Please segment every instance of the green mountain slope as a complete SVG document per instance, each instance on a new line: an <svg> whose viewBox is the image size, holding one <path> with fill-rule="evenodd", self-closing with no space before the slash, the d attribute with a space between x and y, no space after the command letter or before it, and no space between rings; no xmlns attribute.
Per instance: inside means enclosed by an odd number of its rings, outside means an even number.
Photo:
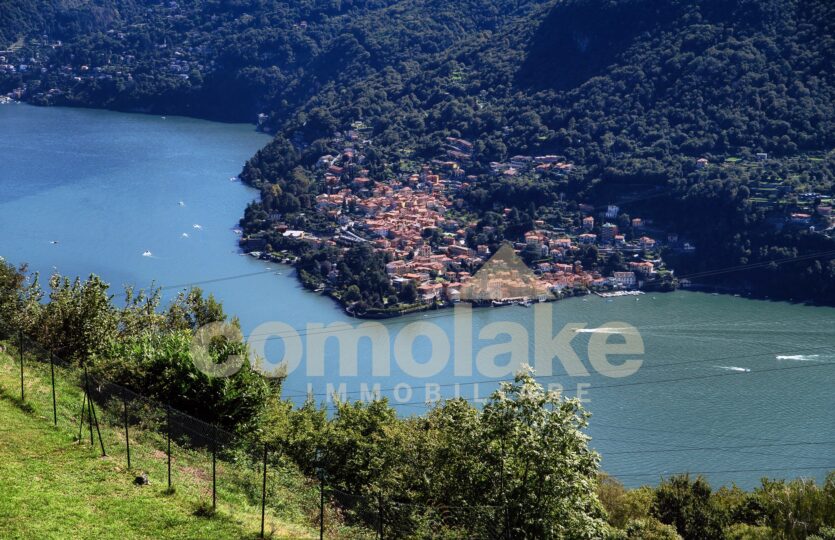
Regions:
<svg viewBox="0 0 835 540"><path fill-rule="evenodd" d="M372 177L382 179L402 157L419 160L436 157L447 135L473 140L475 164L467 170L479 176L464 197L477 212L511 206L525 211L528 223L541 218L561 225L575 220L576 203L621 203L627 213L655 220L664 229L677 232L698 247L698 257L669 256L680 275L835 250L835 239L801 227L784 227L791 213L812 212L832 195L835 166L835 4L825 0L671 0L519 0L394 0L291 3L240 0L233 2L186 0L179 2L122 4L98 31L84 31L80 25L59 48L26 47L25 55L38 55L45 72L0 73L0 92L21 88L26 99L37 103L74 104L253 121L260 112L263 127L277 133L276 143L251 162L242 177L253 183L294 183L289 171L316 162L312 149L328 151L326 138L362 119L376 147L368 162ZM835 303L835 264L827 257L813 257L798 264L769 266L750 273L714 276L709 281L781 297ZM488 162L519 154L557 154L577 167L570 181L558 178L495 179L486 174ZM318 186L296 185L290 189L308 211ZM76 11L92 16L94 9L83 3ZM754 156L764 151L771 158L759 164ZM702 157L712 165L700 170L695 164Z"/></svg>
<svg viewBox="0 0 835 540"><path fill-rule="evenodd" d="M769 265L751 272L714 274L701 280L779 297L835 303L835 264L825 255L835 248L832 237L798 227L783 227L791 212L809 212L833 193L835 135L835 70L835 7L830 2L778 0L763 2L683 2L578 0L538 6L494 31L474 36L415 68L375 74L351 86L317 94L287 126L287 133L313 138L326 132L311 121L312 111L339 126L362 117L387 147L430 158L448 135L471 139L480 164L517 154L554 153L580 166L573 180L541 178L504 180L482 176L469 193L469 202L484 211L497 207L533 208L530 218L552 216L557 225L571 220L559 198L599 205L619 203L628 214L653 218L662 228L675 231L699 247L698 257L668 254L680 276L736 266L820 254L798 263ZM707 158L711 166L699 170L696 159ZM765 152L771 158L757 164L755 154ZM775 189L788 195L769 196ZM803 201L801 193L816 193Z"/></svg>

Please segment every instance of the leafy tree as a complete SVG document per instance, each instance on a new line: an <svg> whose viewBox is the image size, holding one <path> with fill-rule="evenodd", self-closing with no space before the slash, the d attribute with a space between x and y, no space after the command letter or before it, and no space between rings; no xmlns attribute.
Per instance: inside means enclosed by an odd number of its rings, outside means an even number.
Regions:
<svg viewBox="0 0 835 540"><path fill-rule="evenodd" d="M418 296L418 292L414 282L410 281L403 285L402 289L399 294L400 301L406 304L414 304L416 301Z"/></svg>
<svg viewBox="0 0 835 540"><path fill-rule="evenodd" d="M641 520L648 520L654 496L653 490L647 486L631 490L627 490L622 484L612 477L604 476L599 483L598 496L607 513L607 520L612 526L623 529L630 521Z"/></svg>
<svg viewBox="0 0 835 540"><path fill-rule="evenodd" d="M513 383L504 383L483 408L485 429L490 441L488 456L505 471L505 494L510 514L510 529L515 537L553 537L590 538L602 535L604 513L594 489L599 456L587 447L587 438L582 432L588 417L577 400L563 400L556 393L544 390L535 380L529 370L517 373Z"/></svg>
<svg viewBox="0 0 835 540"><path fill-rule="evenodd" d="M666 525L653 518L646 518L641 520L633 520L629 521L625 529L627 539L632 540L679 540L682 538L676 531L675 527L670 525Z"/></svg>
<svg viewBox="0 0 835 540"><path fill-rule="evenodd" d="M770 540L774 537L774 533L771 528L740 523L739 523L730 526L725 529L724 533L727 540Z"/></svg>
<svg viewBox="0 0 835 540"><path fill-rule="evenodd" d="M189 329L194 330L211 323L225 321L226 317L221 303L216 300L212 294L205 298L202 289L195 287L185 292L180 292L169 307L166 313L166 325L171 328L178 329Z"/></svg>
<svg viewBox="0 0 835 540"><path fill-rule="evenodd" d="M764 508L767 524L784 537L790 539L801 539L816 534L828 527L835 527L835 473L830 473L822 486L817 486L814 480L801 479L789 481L781 480L764 480L761 487L754 491Z"/></svg>
<svg viewBox="0 0 835 540"><path fill-rule="evenodd" d="M697 477L694 481L687 475L679 475L663 481L656 491L652 507L652 514L662 523L673 525L684 540L706 540L722 538L722 525L720 516L711 500L711 489L705 478Z"/></svg>
<svg viewBox="0 0 835 540"><path fill-rule="evenodd" d="M362 297L359 287L355 285L352 285L347 288L345 295L345 300L350 302L354 302L359 301Z"/></svg>
<svg viewBox="0 0 835 540"><path fill-rule="evenodd" d="M63 278L55 274L50 280L49 302L45 305L37 323L37 335L44 343L49 343L53 351L60 357L80 363L84 362L103 353L117 337L119 328L119 315L112 302L108 284L102 281L98 276L92 275L86 280Z"/></svg>
<svg viewBox="0 0 835 540"><path fill-rule="evenodd" d="M40 302L43 296L37 274L31 278L27 278L27 265L15 267L0 257L0 335L10 335L15 329L29 331L40 316L41 306Z"/></svg>

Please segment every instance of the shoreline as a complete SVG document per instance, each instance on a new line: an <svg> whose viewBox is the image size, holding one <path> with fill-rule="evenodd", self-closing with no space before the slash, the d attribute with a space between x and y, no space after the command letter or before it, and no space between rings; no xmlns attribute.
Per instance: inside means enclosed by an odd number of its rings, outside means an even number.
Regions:
<svg viewBox="0 0 835 540"><path fill-rule="evenodd" d="M835 308L835 305L814 302L807 300L799 300L774 297L756 293L747 289L694 283L687 287L680 287L670 290L630 290L610 292L589 291L585 294L579 294L549 298L543 303L554 303L571 299L589 296L596 296L603 299L610 300L618 298L643 296L650 292L654 294L666 294L678 292L688 292L720 296L730 296L750 300L783 303L813 307L824 307ZM481 303L464 301L425 305L390 313L370 315L366 313L361 315L353 312L337 298L330 294L330 289L311 289L305 286L296 273L295 280L300 287L310 294L316 294L330 298L342 312L353 318L360 320L380 320L393 319L417 313L453 309L456 304L463 302L470 303L473 308L498 308L521 305L514 302L495 304L489 301ZM295 267L292 263L287 265L295 271Z"/></svg>
<svg viewBox="0 0 835 540"><path fill-rule="evenodd" d="M690 286L684 287L679 286L671 290L649 290L633 289L617 291L598 291L588 290L586 294L578 294L549 298L545 302L550 303L563 301L569 299L594 295L600 298L610 300L623 297L642 296L649 293L658 294L664 294L678 292L690 292L714 295L731 296L751 300L777 302L814 307L831 307L835 309L835 305L810 301L776 297L758 293L747 288L691 282ZM337 297L331 294L332 289L321 286L315 289L308 287L301 279L293 262L275 261L258 257L253 258L266 263L270 262L286 266L294 271L296 284L308 294L315 294L328 297L344 313L353 318L360 320L378 320L393 319L413 314L454 308L456 302L445 301L439 304L429 304L411 307L385 313L359 314L353 312ZM472 308L494 308L520 305L516 302L504 302L500 304L487 301L481 303L477 302L459 301L472 304ZM239 255L252 256L251 252L239 251ZM289 277L283 273L282 278Z"/></svg>
<svg viewBox="0 0 835 540"><path fill-rule="evenodd" d="M209 115L193 114L188 111L179 110L167 111L154 110L152 106L144 107L112 107L83 102L73 102L65 100L59 103L44 101L42 102L30 99L11 99L10 104L23 104L36 107L50 108L54 107L61 108L84 109L114 112L122 114L135 114L149 116L158 116L175 117L215 122L223 124L248 124L253 126L259 131L273 138L275 133L258 129L258 122L241 118L232 120Z"/></svg>

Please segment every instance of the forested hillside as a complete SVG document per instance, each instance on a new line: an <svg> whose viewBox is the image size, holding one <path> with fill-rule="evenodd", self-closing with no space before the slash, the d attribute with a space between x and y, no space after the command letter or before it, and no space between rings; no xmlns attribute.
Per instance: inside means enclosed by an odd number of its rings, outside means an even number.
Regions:
<svg viewBox="0 0 835 540"><path fill-rule="evenodd" d="M111 8L83 5L71 10L43 1L23 2L15 19L2 26L10 44L19 20L28 19L21 34L33 38L46 31L50 40L65 40L58 48L36 51L50 67L46 79L19 74L4 81L6 87L23 79L44 90L60 88L62 97L51 96L55 102L206 116L220 119L253 121L257 113L271 113L281 120L310 98L338 84L349 87L387 67L426 59L478 34L502 26L510 13L526 14L532 2L520 1L516 7L504 2L466 0L443 2L438 0L347 2L184 1L178 2L132 2L128 0ZM71 17L99 22L96 28L85 31L78 24L70 28L54 23ZM79 81L67 76L82 65L102 67L99 77L81 76ZM47 12L43 19L24 17L25 12ZM189 64L185 70L174 67Z"/></svg>
<svg viewBox="0 0 835 540"><path fill-rule="evenodd" d="M832 194L835 78L835 7L829 2L659 2L648 0L613 2L582 0L537 7L497 31L479 34L415 69L391 70L373 75L355 86L316 93L291 125L311 139L357 118L365 119L386 146L431 156L446 135L461 136L475 141L475 157L483 164L519 153L555 153L580 166L580 179L516 178L484 178L471 189L470 202L486 211L494 207L536 208L531 218L562 213L551 204L563 193L574 200L603 204L633 200L626 208L633 215L651 216L667 227L689 237L700 249L698 258L668 254L682 275L747 264L786 259L835 249L831 237L783 226L780 219L802 209L801 193L811 194L807 207ZM719 275L702 279L784 297L835 302L835 267L829 258L811 258L798 264L775 265L752 272ZM759 185L774 185L795 195L762 200ZM768 153L768 161L754 164L756 153ZM711 166L697 169L697 158L707 158ZM316 131L322 117L330 122Z"/></svg>
<svg viewBox="0 0 835 540"><path fill-rule="evenodd" d="M258 122L277 135L275 143L250 163L242 177L260 187L265 183L295 184L300 177L289 174L298 164L309 168L334 132L362 120L375 144L366 164L375 178L398 173L397 162L435 157L448 135L473 141L473 162L467 169L479 177L463 195L476 212L512 206L524 212L520 224L542 219L561 226L575 219L576 203L621 204L627 213L653 219L660 228L680 234L698 247L698 257L667 254L679 275L829 252L835 248L831 235L791 225L789 215L831 205L835 134L835 4L825 0L669 0L571 0L567 1L409 0L278 2L185 0L178 2L115 2L113 6L80 4L54 12L52 3L30 2L1 18L0 36L8 43L19 33L30 35L16 61L32 63L27 71L6 69L0 76L0 92L15 91L34 103L73 104ZM719 275L705 280L788 298L835 302L835 265L828 256L812 257L795 264L775 264L752 272ZM554 154L576 166L571 178L525 175L509 178L487 174L489 162L520 154ZM305 182L289 189L308 207L322 186ZM60 45L33 42L44 27ZM15 32L16 19L41 20ZM69 17L76 23L68 28L53 22ZM516 241L525 226L512 227ZM697 168L699 157L710 165Z"/></svg>
<svg viewBox="0 0 835 540"><path fill-rule="evenodd" d="M127 17L137 14L137 7L142 3L131 0L101 0L97 1L85 0L24 0L4 3L3 8L0 12L0 50L12 46L20 40L29 40L41 38L45 35L60 40L72 40L82 35L99 32L103 28L119 24Z"/></svg>

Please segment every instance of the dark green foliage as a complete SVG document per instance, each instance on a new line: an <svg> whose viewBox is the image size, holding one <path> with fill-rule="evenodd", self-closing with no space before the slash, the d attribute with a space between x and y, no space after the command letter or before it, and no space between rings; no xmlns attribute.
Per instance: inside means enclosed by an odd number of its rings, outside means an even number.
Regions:
<svg viewBox="0 0 835 540"><path fill-rule="evenodd" d="M663 481L656 489L647 486L634 490L627 490L615 480L604 477L598 488L598 495L606 510L609 524L627 532L627 536L613 536L613 538L676 538L675 531L684 539L718 538L736 540L827 538L832 535L832 527L835 522L835 473L830 473L821 486L810 480L799 479L790 481L763 479L760 487L747 492L735 486L712 491L706 480L700 477L693 479L688 476L675 476ZM662 529L661 523L672 525L672 531Z"/></svg>
<svg viewBox="0 0 835 540"><path fill-rule="evenodd" d="M723 523L719 520L718 512L713 508L711 498L711 489L707 481L700 477L692 481L688 475L683 476L675 476L661 484L656 491L651 512L657 519L663 523L674 525L684 540L721 540Z"/></svg>
<svg viewBox="0 0 835 540"><path fill-rule="evenodd" d="M382 309L387 299L395 293L386 274L384 257L367 244L359 244L342 253L335 249L326 247L306 250L300 258L297 264L300 272L305 272L305 281L314 286L325 284L341 292L340 300L356 314L361 315L370 309Z"/></svg>
<svg viewBox="0 0 835 540"><path fill-rule="evenodd" d="M196 369L189 347L193 336L187 330L167 333L147 334L140 336L123 338L113 344L107 354L93 362L93 371L109 380L167 404L179 410L243 435L250 434L258 428L262 411L270 393L268 382L246 362L238 372L229 378L211 377ZM214 352L215 358L226 359L231 354L247 354L243 344L224 343L217 346Z"/></svg>
<svg viewBox="0 0 835 540"><path fill-rule="evenodd" d="M28 43L20 54L41 54L48 72L0 76L0 91L27 82L30 101L89 105L250 121L264 112L263 127L277 132L276 140L255 156L242 171L243 181L262 189L262 200L248 209L242 224L248 233L264 229L269 212L289 213L295 227L308 226L325 235L334 224L311 222L312 200L321 189L307 171L319 156L334 150L325 139L361 119L375 142L365 165L380 180L400 155L417 159L435 156L443 138L450 135L472 139L476 162L467 172L484 173L488 161L519 154L554 153L575 164L572 174L499 178L482 174L465 196L481 214L496 206L518 208L520 217L500 234L515 241L539 217L556 224L566 218L565 202L620 203L631 214L651 218L697 245L698 257L677 257L672 265L679 275L835 249L832 238L774 226L800 206L789 196L754 202L755 183L775 180L794 190L832 194L835 99L832 60L835 56L835 4L824 0L686 0L446 1L309 2L275 6L254 2L197 2L149 4L124 1L113 7L83 4L71 10L32 0L9 13L0 28L34 36L37 23L16 27L12 23L37 10L50 37L64 39L64 46L46 51ZM832 259L823 256L792 264L702 279L707 282L781 297L835 303ZM62 73L66 65L74 73L87 64L105 70L77 81ZM170 71L169 62L187 57L190 73ZM756 152L769 152L769 163L750 166ZM60 34L54 21L68 17L76 21ZM712 165L697 171L695 158L708 157ZM744 159L738 167L725 158ZM375 305L379 294L364 301Z"/></svg>
<svg viewBox="0 0 835 540"><path fill-rule="evenodd" d="M39 303L43 295L38 282L38 276L27 276L28 267L24 264L17 268L0 257L0 336L10 336L14 330L31 325L36 315Z"/></svg>
<svg viewBox="0 0 835 540"><path fill-rule="evenodd" d="M545 390L527 372L520 372L512 383L504 383L481 411L464 400L451 400L430 410L425 417L399 418L387 401L337 403L332 416L311 402L296 410L285 404L275 408L268 421L268 435L273 444L288 453L310 474L322 467L329 483L343 490L375 497L382 493L392 503L399 503L398 522L388 524L393 537L485 538L504 528L505 515L496 508L508 505L507 525L513 538L601 538L607 528L595 490L598 455L589 449L583 433L587 417L577 400L564 400ZM436 507L439 515L424 514L426 505Z"/></svg>
<svg viewBox="0 0 835 540"><path fill-rule="evenodd" d="M413 281L410 281L404 285L399 295L399 300L405 304L414 304L418 297L418 292L415 285Z"/></svg>
<svg viewBox="0 0 835 540"><path fill-rule="evenodd" d="M87 367L92 375L117 383L137 393L238 433L248 435L258 428L262 413L272 392L269 382L244 361L241 369L229 377L211 377L196 365L191 348L198 329L210 323L225 323L227 319L222 307L211 295L205 297L200 289L192 289L177 296L165 309L160 306L160 290L148 292L127 289L122 308L115 305L108 284L93 274L86 280L51 277L48 302L39 302L43 295L36 281L28 281L22 270L0 260L0 338L13 337L19 329L52 352L62 361ZM248 349L241 339L216 337L208 343L210 363L226 362L232 355L247 359ZM237 320L228 324L237 329Z"/></svg>

